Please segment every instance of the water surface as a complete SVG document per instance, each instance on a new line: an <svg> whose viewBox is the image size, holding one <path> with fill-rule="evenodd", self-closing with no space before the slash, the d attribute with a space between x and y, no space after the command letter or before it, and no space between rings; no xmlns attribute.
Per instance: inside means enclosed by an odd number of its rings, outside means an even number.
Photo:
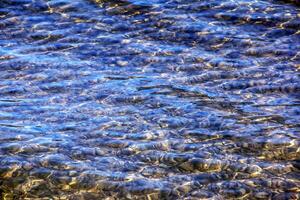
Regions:
<svg viewBox="0 0 300 200"><path fill-rule="evenodd" d="M299 77L300 63L300 8L297 1L253 0L102 0L0 0L0 199L162 199L299 199L300 185L300 81Z"/></svg>

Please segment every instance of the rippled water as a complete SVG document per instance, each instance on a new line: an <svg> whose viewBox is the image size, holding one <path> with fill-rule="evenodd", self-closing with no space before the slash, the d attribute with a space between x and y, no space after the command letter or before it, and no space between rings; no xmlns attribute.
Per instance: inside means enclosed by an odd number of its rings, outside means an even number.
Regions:
<svg viewBox="0 0 300 200"><path fill-rule="evenodd" d="M253 0L102 0L0 0L0 199L189 199L299 199L300 185L300 81L299 77L300 63L300 12L299 1Z"/></svg>

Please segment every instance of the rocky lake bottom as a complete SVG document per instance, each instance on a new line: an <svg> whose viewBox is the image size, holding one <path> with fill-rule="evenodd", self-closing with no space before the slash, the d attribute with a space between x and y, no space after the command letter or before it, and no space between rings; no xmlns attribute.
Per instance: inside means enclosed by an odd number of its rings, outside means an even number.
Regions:
<svg viewBox="0 0 300 200"><path fill-rule="evenodd" d="M0 199L68 199L72 200L123 199L184 199L188 200L209 199L300 199L300 12L299 1L255 0L93 0L0 0Z"/></svg>

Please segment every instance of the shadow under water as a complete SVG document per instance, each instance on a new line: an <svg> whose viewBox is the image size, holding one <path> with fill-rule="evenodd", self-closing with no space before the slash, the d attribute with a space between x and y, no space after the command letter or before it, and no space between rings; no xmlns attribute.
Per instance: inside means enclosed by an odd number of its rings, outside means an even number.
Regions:
<svg viewBox="0 0 300 200"><path fill-rule="evenodd" d="M127 0L104 1L96 0L1 0L0 5L0 199L210 199L299 199L300 185L300 91L300 9L297 1L255 0L209 0Z"/></svg>

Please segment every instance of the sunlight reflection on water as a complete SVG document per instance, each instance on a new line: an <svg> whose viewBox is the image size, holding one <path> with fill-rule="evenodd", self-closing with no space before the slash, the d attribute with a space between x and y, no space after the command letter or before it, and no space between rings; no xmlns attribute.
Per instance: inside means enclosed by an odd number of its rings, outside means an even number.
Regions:
<svg viewBox="0 0 300 200"><path fill-rule="evenodd" d="M299 77L300 61L300 7L293 3L271 0L212 1L192 0L155 0L151 1L137 0L124 1L72 0L2 0L0 6L0 199L103 199L227 199L298 199L300 190L299 163L300 85Z"/></svg>

